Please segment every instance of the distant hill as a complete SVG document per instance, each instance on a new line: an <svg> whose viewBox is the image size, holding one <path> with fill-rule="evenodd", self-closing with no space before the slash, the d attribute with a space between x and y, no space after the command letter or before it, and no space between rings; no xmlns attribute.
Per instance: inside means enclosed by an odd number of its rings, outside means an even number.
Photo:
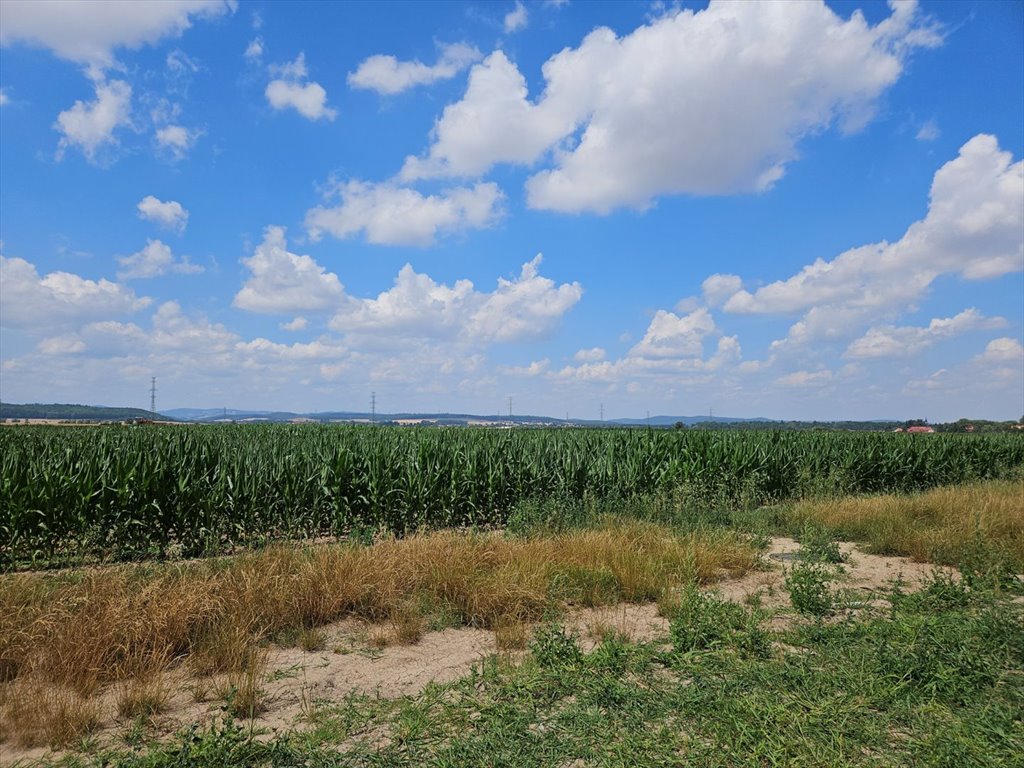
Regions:
<svg viewBox="0 0 1024 768"><path fill-rule="evenodd" d="M736 423L773 423L767 418L749 418L702 416L674 416L659 415L646 418L623 418L610 420L606 423L635 426L673 426L678 423L682 423L689 427L699 423L729 424Z"/></svg>
<svg viewBox="0 0 1024 768"><path fill-rule="evenodd" d="M75 404L20 404L0 403L0 419L41 419L95 421L121 421L132 419L166 420L166 416L143 409L94 406Z"/></svg>
<svg viewBox="0 0 1024 768"><path fill-rule="evenodd" d="M595 427L638 426L670 427L680 422L688 426L709 421L708 416L672 416L660 415L647 418L609 420L565 419L543 416L515 414L423 413L412 412L380 413L372 415L368 412L337 411L300 413L296 412L248 410L213 408L208 409L178 408L161 412L167 416L179 420L203 422L232 421L254 421L285 422L297 420L308 420L320 422L346 421L363 422L373 419L380 423L406 423L420 421L441 425L463 425L481 423L489 423L535 425L574 425ZM716 424L745 423L773 423L766 419L746 419L730 417L712 417L711 422Z"/></svg>

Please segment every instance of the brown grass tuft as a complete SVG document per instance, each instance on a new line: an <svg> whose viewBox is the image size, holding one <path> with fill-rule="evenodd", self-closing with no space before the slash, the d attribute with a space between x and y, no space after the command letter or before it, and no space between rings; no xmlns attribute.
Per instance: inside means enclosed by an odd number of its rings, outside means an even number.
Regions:
<svg viewBox="0 0 1024 768"><path fill-rule="evenodd" d="M522 650L526 648L532 634L529 626L525 621L514 619L507 619L498 623L494 628L495 643L498 651L507 651Z"/></svg>
<svg viewBox="0 0 1024 768"><path fill-rule="evenodd" d="M131 720L141 717L148 718L166 711L170 698L170 692L166 681L161 674L133 677L121 683L117 693L116 706L118 716Z"/></svg>
<svg viewBox="0 0 1024 768"><path fill-rule="evenodd" d="M299 632L297 640L298 647L307 652L313 652L322 650L326 647L327 635L323 630L313 628L311 629L304 629Z"/></svg>
<svg viewBox="0 0 1024 768"><path fill-rule="evenodd" d="M395 641L401 645L408 645L417 643L422 637L425 629L426 621L424 616L417 612L414 606L400 606L391 619Z"/></svg>
<svg viewBox="0 0 1024 768"><path fill-rule="evenodd" d="M83 697L71 689L54 686L36 679L19 678L7 692L6 705L2 711L6 736L19 747L28 748L43 746L58 748L69 746L100 727L101 715L98 702Z"/></svg>
<svg viewBox="0 0 1024 768"><path fill-rule="evenodd" d="M387 628L381 627L377 627L369 632L367 639L368 644L371 648L378 649L382 649L392 644L393 639L393 635Z"/></svg>
<svg viewBox="0 0 1024 768"><path fill-rule="evenodd" d="M219 692L220 697L225 699L227 711L235 717L241 719L252 719L266 710L265 692L262 687L266 674L268 659L267 652L263 650L253 655L245 668L233 671L227 675L224 684Z"/></svg>
<svg viewBox="0 0 1024 768"><path fill-rule="evenodd" d="M993 481L971 485L941 488L914 495L883 495L796 504L792 514L797 523L813 521L835 530L844 537L866 541L875 553L907 556L917 561L956 565L979 538L992 550L1002 555L1017 572L1024 571L1024 481Z"/></svg>

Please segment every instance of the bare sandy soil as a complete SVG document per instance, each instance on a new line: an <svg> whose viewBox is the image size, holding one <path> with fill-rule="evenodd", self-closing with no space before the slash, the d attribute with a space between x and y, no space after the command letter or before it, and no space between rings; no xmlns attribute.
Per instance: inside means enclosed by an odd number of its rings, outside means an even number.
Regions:
<svg viewBox="0 0 1024 768"><path fill-rule="evenodd" d="M303 716L313 702L339 701L352 692L389 699L419 693L431 682L446 683L467 675L474 666L497 651L494 633L481 629L464 628L425 633L416 644L372 648L371 635L375 628L354 619L327 626L324 650L308 652L295 648L273 648L269 650L264 699L265 709L255 720L254 727L270 735L302 726ZM725 578L710 588L729 601L752 603L774 610L773 625L780 628L793 620L783 583L788 559L799 550L799 543L789 538L773 538L766 553L764 567L739 578ZM571 610L565 624L579 634L581 645L588 651L612 630L638 643L667 636L669 622L658 614L656 605L621 604L602 608ZM931 564L914 562L906 558L871 555L848 543L839 546L848 557L838 587L863 594L867 603L878 601L876 592L900 578L911 590L938 568ZM167 711L153 719L152 727L156 734L170 734L191 723L204 723L220 716L223 701L214 698L220 680L197 681L177 670L168 674L166 683L173 692ZM99 697L106 725L97 735L98 743L117 743L132 724L116 719L115 689ZM55 754L44 748L22 749L4 742L0 746L0 766L31 763Z"/></svg>

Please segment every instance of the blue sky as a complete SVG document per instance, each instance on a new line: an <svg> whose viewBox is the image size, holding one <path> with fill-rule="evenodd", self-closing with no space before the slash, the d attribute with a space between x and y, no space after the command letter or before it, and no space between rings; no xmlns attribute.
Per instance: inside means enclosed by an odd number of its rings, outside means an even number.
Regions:
<svg viewBox="0 0 1024 768"><path fill-rule="evenodd" d="M376 391L379 411L495 412L512 398L516 412L577 417L707 413L801 419L1019 418L1024 403L1024 3L803 3L497 2L484 3L6 2L0 5L0 397L9 402L63 402L147 406L150 376L158 377L158 406L363 411Z"/></svg>

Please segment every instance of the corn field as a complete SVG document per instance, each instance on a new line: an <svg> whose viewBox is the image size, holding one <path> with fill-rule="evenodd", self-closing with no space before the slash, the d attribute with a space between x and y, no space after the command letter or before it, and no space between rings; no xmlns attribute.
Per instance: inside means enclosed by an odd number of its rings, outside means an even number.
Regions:
<svg viewBox="0 0 1024 768"><path fill-rule="evenodd" d="M7 428L0 431L0 570L29 564L73 562L88 558L124 559L166 554L196 555L227 551L241 544L273 539L341 536L371 530L402 532L427 527L504 525L517 505L530 500L624 499L666 493L694 504L751 505L825 494L911 491L1016 473L1024 466L1024 440L1019 435L977 436L770 432L748 433L641 430L538 430L404 429L343 426L181 426L177 427Z"/></svg>

